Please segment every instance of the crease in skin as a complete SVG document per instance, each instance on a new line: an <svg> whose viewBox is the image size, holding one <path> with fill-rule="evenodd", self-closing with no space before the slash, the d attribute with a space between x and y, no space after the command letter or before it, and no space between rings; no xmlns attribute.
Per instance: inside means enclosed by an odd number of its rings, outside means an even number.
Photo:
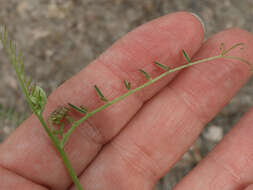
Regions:
<svg viewBox="0 0 253 190"><path fill-rule="evenodd" d="M210 87L211 91L209 92L207 97L203 96L201 98L201 102L198 102L198 91L193 91L192 89L186 88L188 89L177 88L172 85L168 86L167 88L174 92L176 95L176 97L180 98L182 101L188 108L190 110L194 113L195 117L199 119L202 125L206 125L206 124L213 116L208 112L209 108L209 106L208 104L213 93L217 94L211 89L216 87L217 86L214 81L209 80L208 77L204 77L206 83L210 83L207 85ZM202 75L198 75L198 77L200 76L204 76Z"/></svg>
<svg viewBox="0 0 253 190"><path fill-rule="evenodd" d="M211 161L213 161L214 165L215 164L219 166L216 168L221 168L229 174L229 176L231 176L233 181L238 184L240 184L241 176L239 175L235 172L230 167L226 165L227 164L220 161L212 154L209 154L207 159Z"/></svg>
<svg viewBox="0 0 253 190"><path fill-rule="evenodd" d="M176 88L171 85L169 86L166 87L166 88L175 94L178 99L180 99L180 103L181 102L186 106L188 110L191 110L192 116L193 114L194 118L197 118L194 120L198 120L200 121L200 125L206 125L207 121L206 118L210 118L205 114L204 118L203 115L203 111L199 111L201 108L201 110L203 109L198 106L198 109L196 109L197 104L189 103L192 101L188 100L190 98L186 98L186 97L182 95L181 90L180 88ZM195 95L188 91L187 92L187 93L191 93L191 97L192 97ZM201 114L202 116L199 115Z"/></svg>
<svg viewBox="0 0 253 190"><path fill-rule="evenodd" d="M251 184L252 185L247 185L249 186L244 189L245 190L253 190L253 185Z"/></svg>
<svg viewBox="0 0 253 190"><path fill-rule="evenodd" d="M107 141L106 137L103 135L101 131L91 120L87 119L85 123L85 126L82 126L86 128L89 128L87 132L85 130L85 135L89 140L91 143L95 144L100 147L102 147ZM77 130L82 130L82 127L80 127L78 127Z"/></svg>
<svg viewBox="0 0 253 190"><path fill-rule="evenodd" d="M14 171L9 170L9 169L4 167L0 165L0 173L2 169L4 173L4 171L6 171L10 173L9 175L11 174L16 176L17 177L22 178L19 180L21 180L25 182L26 181L32 184L33 185L39 186L38 188L40 187L41 190L49 190L51 189L43 184L41 184L26 178L25 177L20 175ZM2 175L1 179L3 177ZM0 186L1 188L1 183Z"/></svg>
<svg viewBox="0 0 253 190"><path fill-rule="evenodd" d="M160 171L158 170L159 168L157 164L156 164L154 160L152 160L148 153L143 150L142 149L140 146L133 142L132 141L131 151L132 149L131 153L127 148L120 144L113 141L113 142L109 144L120 154L118 154L127 164L127 165L131 166L132 169L138 173L143 177L148 180L152 180L155 184L155 181L158 177L158 175L156 171ZM142 156L141 158L145 160L145 164L139 164L138 165L138 160L136 161L134 161L131 157L135 158L137 154ZM134 151L132 150L133 146L135 147ZM144 161L140 162L142 163Z"/></svg>

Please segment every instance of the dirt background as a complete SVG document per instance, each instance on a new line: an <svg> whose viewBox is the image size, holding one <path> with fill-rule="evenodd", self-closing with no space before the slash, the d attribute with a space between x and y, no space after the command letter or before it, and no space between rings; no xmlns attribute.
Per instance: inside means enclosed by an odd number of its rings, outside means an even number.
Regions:
<svg viewBox="0 0 253 190"><path fill-rule="evenodd" d="M141 24L158 17L169 13L182 10L196 13L204 19L207 29L206 38L221 30L232 27L240 27L253 32L252 17L253 19L253 0L247 0L240 1L236 0L183 0L7 0L0 0L0 24L6 25L12 38L16 40L19 48L24 54L26 71L28 75L30 75L49 93L60 84L77 72L106 49L114 42L125 34ZM190 151L185 154L181 161L163 178L159 182L156 187L156 190L166 190L170 189L190 170L198 163L199 153L203 158L231 127L249 108L252 104L253 80L251 79L221 112L208 125L204 130L200 137ZM22 95L21 94L16 81L15 75L8 58L4 52L0 49L0 141L7 137L23 119L29 112Z"/></svg>

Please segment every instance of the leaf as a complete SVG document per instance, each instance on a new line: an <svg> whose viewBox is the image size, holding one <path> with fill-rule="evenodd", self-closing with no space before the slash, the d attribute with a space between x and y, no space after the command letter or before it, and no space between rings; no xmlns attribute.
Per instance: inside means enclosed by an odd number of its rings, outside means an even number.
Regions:
<svg viewBox="0 0 253 190"><path fill-rule="evenodd" d="M222 53L223 57L225 55L229 52L237 47L242 47L239 49L243 49L245 44L243 43L237 43L233 45L233 46L226 50L224 48L224 51Z"/></svg>
<svg viewBox="0 0 253 190"><path fill-rule="evenodd" d="M81 113L86 114L88 111L86 107L85 109L82 105L82 107L78 107L70 103L68 103L68 105L77 111Z"/></svg>
<svg viewBox="0 0 253 190"><path fill-rule="evenodd" d="M47 98L46 94L42 88L38 86L33 85L35 86L31 87L33 88L30 94L29 93L29 97L32 103L34 108L35 108L35 110L38 114L42 114L44 110L46 104Z"/></svg>
<svg viewBox="0 0 253 190"><path fill-rule="evenodd" d="M29 85L30 86L32 82L32 78L30 77L28 81L24 83L26 84L26 88L29 89Z"/></svg>
<svg viewBox="0 0 253 190"><path fill-rule="evenodd" d="M191 61L189 57L185 51L186 50L182 50L183 55L187 62L188 63L192 62Z"/></svg>
<svg viewBox="0 0 253 190"><path fill-rule="evenodd" d="M100 96L101 100L107 102L108 101L100 90L95 84L94 87L98 95Z"/></svg>
<svg viewBox="0 0 253 190"><path fill-rule="evenodd" d="M20 63L20 72L21 76L24 76L24 64L22 63Z"/></svg>
<svg viewBox="0 0 253 190"><path fill-rule="evenodd" d="M7 39L8 35L7 34L7 30L5 26L1 27L1 34L0 39L4 48L7 49L7 45L8 47L7 43Z"/></svg>
<svg viewBox="0 0 253 190"><path fill-rule="evenodd" d="M15 70L18 77L19 82L21 83L21 87L26 96L27 101L29 102L32 109L37 115L41 115L44 110L47 98L46 94L43 90L43 89L36 85L30 86L31 82L30 80L28 83L25 80L24 69L24 65L23 58L22 54L18 52L16 47L16 43L10 39L9 38L8 33L6 27L3 27L1 31L0 38L1 41L10 58Z"/></svg>
<svg viewBox="0 0 253 190"><path fill-rule="evenodd" d="M154 62L154 64L161 68L161 69L166 70L166 71L170 69L168 66L161 64L158 62Z"/></svg>
<svg viewBox="0 0 253 190"><path fill-rule="evenodd" d="M126 81L127 80L124 80L124 84L127 90L130 90L131 88L131 83Z"/></svg>
<svg viewBox="0 0 253 190"><path fill-rule="evenodd" d="M19 51L17 61L20 65L21 67L21 64L25 63L24 62L24 57L22 53L20 52Z"/></svg>
<svg viewBox="0 0 253 190"><path fill-rule="evenodd" d="M31 97L34 93L36 86L37 85L33 85L31 86L30 86L29 90L29 94Z"/></svg>
<svg viewBox="0 0 253 190"><path fill-rule="evenodd" d="M89 112L87 107L86 107L82 105L81 104L80 108L87 113Z"/></svg>
<svg viewBox="0 0 253 190"><path fill-rule="evenodd" d="M16 43L14 41L10 40L9 41L9 46L10 50L12 53L14 57L15 59L16 57L16 51L17 53L16 48Z"/></svg>
<svg viewBox="0 0 253 190"><path fill-rule="evenodd" d="M221 54L222 55L224 55L225 49L225 44L222 42L220 46Z"/></svg>
<svg viewBox="0 0 253 190"><path fill-rule="evenodd" d="M57 125L62 123L63 118L65 118L65 115L66 117L69 111L69 108L65 106L61 106L59 107L54 111L50 114L49 119L49 121L55 124L57 124Z"/></svg>
<svg viewBox="0 0 253 190"><path fill-rule="evenodd" d="M149 80L151 80L152 79L150 75L148 73L141 69L138 70Z"/></svg>

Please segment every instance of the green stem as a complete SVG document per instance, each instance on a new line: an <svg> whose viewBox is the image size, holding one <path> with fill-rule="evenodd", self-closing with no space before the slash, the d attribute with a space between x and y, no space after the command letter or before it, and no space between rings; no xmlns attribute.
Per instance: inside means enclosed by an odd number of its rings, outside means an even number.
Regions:
<svg viewBox="0 0 253 190"><path fill-rule="evenodd" d="M67 133L63 135L63 139L58 139L56 134L55 136L50 128L51 126L49 122L49 128L42 116L43 109L39 110L34 106L28 91L30 91L26 87L25 82L24 73L24 68L23 61L16 58L17 54L16 49L16 44L9 40L6 29L5 28L0 36L0 40L7 51L10 57L17 74L18 80L25 95L27 101L34 114L35 114L40 121L43 127L55 146L61 157L67 170L73 181L78 190L83 190L83 189L73 168L69 160L65 151L64 150L64 146L68 140L73 131L82 123L87 119L92 116L98 112L103 110L109 106L113 104L118 102L128 96L152 84L171 73L197 64L221 58L235 59L241 61L250 65L248 62L238 57L226 56L226 54L236 47L242 45L242 43L236 44L227 50L226 51L223 43L222 46L222 51L221 55L216 56L207 58L193 62L191 62L189 57L183 49L183 54L187 61L187 64L178 67L173 69L170 69L153 79L143 70L140 70L149 80L142 85L134 89L130 90L130 83L124 82L128 91L128 92L110 101L107 100L96 85L95 88L97 92L103 101L106 101L106 104L103 105L90 112L87 112L86 115L79 120L73 123L71 128L67 132ZM79 111L84 111L78 108L73 106L72 106ZM166 67L158 64L158 66L166 69ZM69 121L72 123L72 120ZM20 67L19 69L18 64Z"/></svg>
<svg viewBox="0 0 253 190"><path fill-rule="evenodd" d="M64 146L68 140L73 131L82 123L87 119L96 113L103 110L109 106L117 102L134 93L157 81L166 76L170 73L181 70L182 69L187 68L194 65L205 62L210 61L221 58L227 58L224 55L217 55L219 56L215 56L207 58L193 62L188 63L184 65L169 70L165 72L153 79L151 79L147 82L140 86L134 89L130 90L126 93L112 100L92 111L87 113L84 117L79 120L75 122L74 122L72 126L64 136L62 141L62 145ZM227 57L228 58L230 58L231 57Z"/></svg>
<svg viewBox="0 0 253 190"><path fill-rule="evenodd" d="M8 55L10 56L13 63L13 65L17 74L17 77L20 84L21 88L25 95L27 101L30 107L35 114L36 110L35 110L29 96L29 94L24 84L19 71L17 65L17 63L14 57L10 54Z"/></svg>
<svg viewBox="0 0 253 190"><path fill-rule="evenodd" d="M14 67L15 71L16 71L18 80L21 86L21 88L25 95L27 101L34 114L35 114L40 121L44 129L52 141L54 145L60 154L66 168L74 183L78 189L79 190L83 190L83 189L73 168L62 146L61 145L61 141L58 140L56 136L54 136L44 120L42 114L38 112L37 111L33 105L26 87L25 86L22 76L23 76L20 72L18 68L18 64L16 58L15 60L16 52L14 56L10 49L8 52Z"/></svg>
<svg viewBox="0 0 253 190"><path fill-rule="evenodd" d="M63 139L58 139L57 135L54 135L53 131L50 129L51 125L48 126L42 116L43 109L39 110L34 106L28 91L30 91L26 87L24 75L24 66L22 60L17 60L16 58L17 54L16 49L16 45L11 42L7 40L7 34L5 30L3 34L4 35L0 35L0 40L3 44L7 51L11 59L17 74L18 80L25 95L27 101L28 101L29 105L34 113L40 121L44 129L52 141L54 145L59 153L69 174L78 190L83 190L78 178L69 160L65 151L64 150L64 146L68 140L70 136L77 127L87 119L92 116L98 112L103 110L109 106L120 101L126 97L152 84L168 75L170 73L201 63L221 58L232 59L239 60L249 65L251 64L239 57L227 56L226 54L236 47L242 45L242 43L236 44L227 50L226 51L223 44L222 47L222 51L221 55L215 56L192 62L184 50L183 49L183 54L187 61L187 64L178 67L173 69L169 69L160 75L153 79L143 70L139 70L148 78L148 81L142 85L134 89L130 89L130 83L124 82L128 91L128 92L110 101L107 100L97 86L95 84L95 89L103 101L106 101L106 104L103 105L90 112L85 113L86 115L79 120L74 122L69 130L63 135ZM75 106L70 104L73 107L80 112L84 111ZM167 69L167 66L157 65L161 67ZM73 121L69 119L70 123Z"/></svg>
<svg viewBox="0 0 253 190"><path fill-rule="evenodd" d="M66 168L67 168L68 172L72 179L74 183L78 190L83 190L82 185L81 185L77 176L73 168L72 167L72 166L63 148L59 148L58 150L64 163Z"/></svg>
<svg viewBox="0 0 253 190"><path fill-rule="evenodd" d="M52 141L59 153L69 174L71 177L78 190L83 190L83 189L75 172L70 162L64 149L61 145L60 141L54 136L48 127L42 116L43 115L36 115L40 121L48 135Z"/></svg>

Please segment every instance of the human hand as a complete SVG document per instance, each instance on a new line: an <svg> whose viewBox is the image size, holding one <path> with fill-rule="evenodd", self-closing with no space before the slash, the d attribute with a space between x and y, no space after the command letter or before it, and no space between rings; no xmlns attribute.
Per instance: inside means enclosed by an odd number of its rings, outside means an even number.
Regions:
<svg viewBox="0 0 253 190"><path fill-rule="evenodd" d="M225 105L247 80L251 74L248 65L229 60L217 60L210 63L200 64L170 75L152 85L95 115L75 130L67 144L65 149L75 170L79 176L84 189L95 190L143 190L151 190L159 178L165 174L188 149L197 137L207 122ZM126 79L131 82L133 87L139 86L146 80L138 73L138 69L143 68L153 76L159 75L162 71L153 65L154 60L174 68L184 62L181 50L185 49L195 60L216 55L220 52L219 46L223 41L227 47L239 42L244 42L246 47L244 51L233 50L232 54L242 57L249 61L253 61L253 36L247 32L239 29L231 29L218 33L202 44L204 33L201 23L189 13L179 12L162 17L140 27L127 35L116 43L96 60L53 92L49 97L45 113L45 118L58 106L70 102L76 105L86 105L92 110L101 104L94 91L93 84L98 84L109 99L123 94L122 80ZM36 117L30 116L0 147L0 190L24 189L41 190L51 189L58 190L74 189L71 179L66 171L61 159ZM251 124L253 120L253 109L242 119L207 157L175 187L175 190L193 189L198 190L236 190L243 189L252 182L253 174L253 142Z"/></svg>

